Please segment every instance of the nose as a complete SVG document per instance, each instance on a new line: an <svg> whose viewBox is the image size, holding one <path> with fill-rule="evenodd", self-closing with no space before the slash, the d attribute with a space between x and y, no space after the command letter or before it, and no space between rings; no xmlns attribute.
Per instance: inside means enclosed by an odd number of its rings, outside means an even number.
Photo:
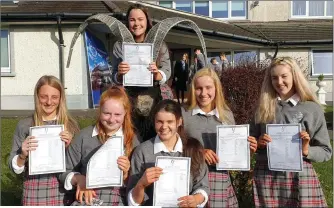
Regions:
<svg viewBox="0 0 334 208"><path fill-rule="evenodd" d="M51 105L52 101L50 97L48 97L47 102L48 105Z"/></svg>
<svg viewBox="0 0 334 208"><path fill-rule="evenodd" d="M167 127L167 123L163 123L161 128L164 129L168 128Z"/></svg>
<svg viewBox="0 0 334 208"><path fill-rule="evenodd" d="M283 79L280 77L278 77L278 81L277 79L278 84L283 84Z"/></svg>
<svg viewBox="0 0 334 208"><path fill-rule="evenodd" d="M115 120L115 116L111 115L110 114L109 121L111 123L113 123Z"/></svg>

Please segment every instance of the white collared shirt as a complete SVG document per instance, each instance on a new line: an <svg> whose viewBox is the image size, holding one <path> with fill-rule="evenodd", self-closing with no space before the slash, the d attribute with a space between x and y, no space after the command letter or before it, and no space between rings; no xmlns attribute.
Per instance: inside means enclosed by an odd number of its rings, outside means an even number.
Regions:
<svg viewBox="0 0 334 208"><path fill-rule="evenodd" d="M169 151L162 141L160 139L158 135L155 137L154 144L154 154L156 154L160 152L178 152L182 153L183 146L181 138L178 135L178 139L176 144L173 150L171 151ZM199 207L204 207L206 204L208 200L208 195L205 191L201 189L198 189L194 191L193 195L198 194L202 194L204 198L204 202L201 204L197 206ZM132 195L133 190L132 188L128 195L128 205L131 206L140 206L140 204L136 203L133 198Z"/></svg>
<svg viewBox="0 0 334 208"><path fill-rule="evenodd" d="M296 93L288 99L283 102L289 102L294 106L296 106L300 100L300 96ZM277 99L279 100L283 100L278 96Z"/></svg>
<svg viewBox="0 0 334 208"><path fill-rule="evenodd" d="M64 187L67 190L72 190L73 187L71 181L74 175L81 174L78 172L72 172L68 174L65 180ZM123 134L122 127L120 128L116 131L114 135L117 136L123 136ZM96 126L94 126L92 133L92 137L94 137L98 135L98 131Z"/></svg>
<svg viewBox="0 0 334 208"><path fill-rule="evenodd" d="M169 151L165 145L160 139L158 135L155 137L154 144L154 154L156 154L160 152L178 152L182 153L182 151L183 147L181 138L178 135L178 139L174 148L172 151Z"/></svg>
<svg viewBox="0 0 334 208"><path fill-rule="evenodd" d="M217 109L216 108L211 111L207 113L205 113L197 104L194 109L192 111L192 115L200 114L203 115L213 115L217 117L219 120L219 114Z"/></svg>

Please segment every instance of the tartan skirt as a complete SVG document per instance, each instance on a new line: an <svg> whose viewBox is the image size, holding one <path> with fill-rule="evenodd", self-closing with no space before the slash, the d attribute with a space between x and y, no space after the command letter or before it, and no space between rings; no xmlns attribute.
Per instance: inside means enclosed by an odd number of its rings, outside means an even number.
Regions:
<svg viewBox="0 0 334 208"><path fill-rule="evenodd" d="M30 175L26 174L24 180L23 189L22 206L60 206L69 205L73 202L74 198L74 192L67 192L59 182L57 178L57 174L52 174Z"/></svg>
<svg viewBox="0 0 334 208"><path fill-rule="evenodd" d="M253 186L255 207L318 207L316 208L324 207L328 207L320 183L311 163L307 161L303 161L303 172L297 172L270 171L268 168L268 163L267 159L257 160L254 170L254 175Z"/></svg>
<svg viewBox="0 0 334 208"><path fill-rule="evenodd" d="M209 179L209 181L210 193L208 201L208 207L211 208L234 207L238 207L238 202L232 185L231 182L229 173L227 171L223 171L211 170L211 167L208 175Z"/></svg>
<svg viewBox="0 0 334 208"><path fill-rule="evenodd" d="M97 196L95 197L103 201L102 205L100 206L125 206L126 204L125 188L113 187L115 188L110 187L112 188L104 188L94 189ZM75 201L71 206L82 206L79 201Z"/></svg>

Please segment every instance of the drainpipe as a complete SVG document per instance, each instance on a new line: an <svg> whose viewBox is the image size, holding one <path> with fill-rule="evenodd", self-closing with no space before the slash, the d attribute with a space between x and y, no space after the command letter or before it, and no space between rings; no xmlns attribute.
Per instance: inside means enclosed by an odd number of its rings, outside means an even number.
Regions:
<svg viewBox="0 0 334 208"><path fill-rule="evenodd" d="M64 48L65 48L63 36L62 32L61 23L61 17L59 16L57 16L58 35L59 37L59 62L60 74L60 78L61 82L65 89L66 89L65 85L64 68Z"/></svg>
<svg viewBox="0 0 334 208"><path fill-rule="evenodd" d="M275 59L277 55L279 47L279 43L277 43L276 46L275 52L272 58L273 59Z"/></svg>

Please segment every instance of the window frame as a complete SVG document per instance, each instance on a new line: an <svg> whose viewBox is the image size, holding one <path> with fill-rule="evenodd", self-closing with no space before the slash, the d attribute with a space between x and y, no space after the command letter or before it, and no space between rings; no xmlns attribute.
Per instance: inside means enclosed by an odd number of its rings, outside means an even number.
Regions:
<svg viewBox="0 0 334 208"><path fill-rule="evenodd" d="M1 67L1 76L12 75L13 73L11 62L11 43L10 32L9 28L1 28L1 31L7 31L7 41L8 49L7 47L8 57L8 67Z"/></svg>
<svg viewBox="0 0 334 208"><path fill-rule="evenodd" d="M213 0L209 0L205 2L208 2L209 4L209 17L220 20L244 20L248 19L248 1L241 0L239 1L243 1L245 5L245 16L240 16L232 17L232 1L230 0L228 2L228 17L226 18L216 18L212 17L212 4ZM200 15L195 13L195 0L192 0L192 9L191 13L196 15ZM169 9L176 9L176 1L170 1L168 2L172 2L172 8ZM160 5L160 1L158 1L157 4ZM163 7L166 8L170 8L168 7ZM178 10L181 11L183 10Z"/></svg>
<svg viewBox="0 0 334 208"><path fill-rule="evenodd" d="M243 49L236 50L232 50L224 51L216 49L211 49L213 50L208 50L207 53L219 53L221 52L230 53L231 58L230 65L233 67L235 67L235 52L244 52L253 51L256 53L256 57L255 59L257 63L260 59L260 50L258 49L247 49L241 50ZM210 60L207 61L210 62Z"/></svg>
<svg viewBox="0 0 334 208"><path fill-rule="evenodd" d="M324 16L310 16L309 13L309 1L304 1L306 4L306 8L305 6L306 12L305 10L305 15L294 15L293 12L293 4L294 0L292 0L290 3L290 17L294 19L310 19L314 18L315 19L332 19L333 17L333 15L329 16L327 14L327 0L324 0L325 5L324 6Z"/></svg>
<svg viewBox="0 0 334 208"><path fill-rule="evenodd" d="M315 49L311 49L311 72L310 76L313 77L317 77L321 74L317 73L313 73L315 72L314 69L315 71L314 64L314 51L331 51L332 53L332 57L333 55L333 49L329 48L313 48ZM326 77L332 77L333 75L333 70L332 70L332 74L322 74ZM332 67L333 69L333 59L331 60L332 62Z"/></svg>

